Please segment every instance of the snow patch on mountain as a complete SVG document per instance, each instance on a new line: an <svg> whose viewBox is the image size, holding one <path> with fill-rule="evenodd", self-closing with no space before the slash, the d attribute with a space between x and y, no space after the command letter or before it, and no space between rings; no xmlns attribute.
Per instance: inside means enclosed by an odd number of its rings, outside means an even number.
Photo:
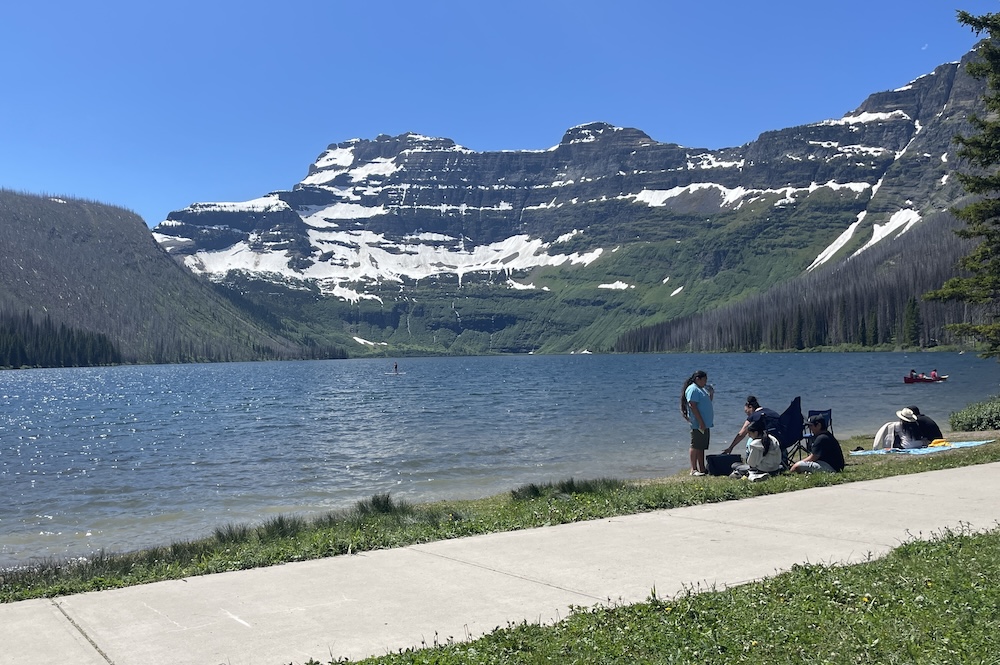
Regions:
<svg viewBox="0 0 1000 665"><path fill-rule="evenodd" d="M826 187L835 190L848 189L860 194L873 186L865 182L841 183L831 181L823 184L813 183L808 187L802 188L789 187L777 189L749 189L741 187L730 188L714 183L693 183L686 186L673 188L669 190L649 190L645 189L634 195L626 195L621 198L634 198L637 203L644 203L651 207L658 207L668 205L670 200L706 189L717 189L722 196L724 205L729 206L748 198L758 198L764 195L777 195L781 197L775 205L785 205L794 202L794 195L802 193L811 193L821 188Z"/></svg>
<svg viewBox="0 0 1000 665"><path fill-rule="evenodd" d="M274 251L261 253L252 249L260 240L257 236L218 251L199 251L183 259L192 272L212 277L221 277L232 270L280 276L289 280L310 280L318 284L324 293L353 301L372 296L364 294L363 285L426 279L451 274L458 275L460 285L464 275L478 273L510 273L542 266L589 265L601 256L603 249L599 248L587 253L548 254L549 244L527 235L517 235L498 242L466 249L464 239L424 233L407 242L393 241L382 234L364 230L340 230L334 225L323 228L315 225L315 214L308 232L310 244L322 252L321 258L302 270L291 267L284 252Z"/></svg>
<svg viewBox="0 0 1000 665"><path fill-rule="evenodd" d="M387 210L382 206L370 207L354 203L335 203L331 205L307 209L299 211L300 216L307 225L319 227L328 227L331 220L340 220L361 219L386 214Z"/></svg>
<svg viewBox="0 0 1000 665"><path fill-rule="evenodd" d="M289 205L273 194L241 202L194 203L183 210L192 212L246 212L257 213L287 211L291 209Z"/></svg>
<svg viewBox="0 0 1000 665"><path fill-rule="evenodd" d="M873 229L872 238L862 247L851 255L856 256L897 231L895 237L898 237L907 231L915 224L921 220L921 216L919 212L913 209L907 208L898 211L891 216L889 221L885 224L874 224Z"/></svg>
<svg viewBox="0 0 1000 665"><path fill-rule="evenodd" d="M907 208L898 211L892 215L886 224L874 224L872 236L866 244L852 254L852 258L892 235L895 231L897 238L907 231L922 219L919 212L911 208ZM867 211L863 211L858 214L857 219L817 256L807 269L808 273L828 261L850 241L859 226L867 216Z"/></svg>
<svg viewBox="0 0 1000 665"><path fill-rule="evenodd" d="M342 148L338 147L326 151L318 158L314 164L315 169L326 169L334 167L340 167L345 169L353 163L355 158L353 148Z"/></svg>
<svg viewBox="0 0 1000 665"><path fill-rule="evenodd" d="M593 122L575 126L566 132L566 136L571 138L562 145L567 145L596 142L605 132L613 133L622 131L621 127L614 126L599 122Z"/></svg>
<svg viewBox="0 0 1000 665"><path fill-rule="evenodd" d="M376 343L354 335L353 340L356 342L364 346L372 346L370 347L379 346L385 346L389 345L385 342L380 342Z"/></svg>
<svg viewBox="0 0 1000 665"><path fill-rule="evenodd" d="M867 211L863 211L858 214L856 221L851 224L837 239L821 252L807 269L808 273L830 260L834 255L848 243L853 236L857 228L867 215Z"/></svg>
<svg viewBox="0 0 1000 665"><path fill-rule="evenodd" d="M394 160L389 158L376 158L371 161L363 165L349 171L350 179L354 182L360 182L366 180L372 176L378 176L387 177L401 168L396 164Z"/></svg>
<svg viewBox="0 0 1000 665"><path fill-rule="evenodd" d="M894 110L896 111L875 113L869 112L865 112L855 115L847 115L839 119L832 119L823 121L809 126L850 125L877 122L881 122L898 119L912 122L912 118L908 114L901 110Z"/></svg>
<svg viewBox="0 0 1000 665"><path fill-rule="evenodd" d="M745 164L745 160L731 161L720 160L711 153L705 153L696 155L687 155L687 168L693 170L703 170L719 168L742 168Z"/></svg>

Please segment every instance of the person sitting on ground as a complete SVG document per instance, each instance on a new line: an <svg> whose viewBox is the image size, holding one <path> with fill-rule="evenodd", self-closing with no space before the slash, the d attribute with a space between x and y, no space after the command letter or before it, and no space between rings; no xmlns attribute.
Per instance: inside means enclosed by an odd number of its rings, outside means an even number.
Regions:
<svg viewBox="0 0 1000 665"><path fill-rule="evenodd" d="M931 441L944 438L941 429L933 419L920 413L920 409L914 406L909 406L896 412L896 416L899 420L899 448L925 448L930 445Z"/></svg>
<svg viewBox="0 0 1000 665"><path fill-rule="evenodd" d="M916 406L909 406L908 408L916 417L916 422L918 426L920 439L932 442L937 439L943 439L944 435L936 422L928 416L921 413L920 409Z"/></svg>
<svg viewBox="0 0 1000 665"><path fill-rule="evenodd" d="M872 450L896 448L901 448L899 432L899 421L889 421L882 425L877 431L873 441Z"/></svg>
<svg viewBox="0 0 1000 665"><path fill-rule="evenodd" d="M760 406L757 398L753 395L749 395L746 400L744 407L747 418L741 428L728 447L724 449L723 453L728 454L747 436L751 422L759 418L763 417L777 421L779 414L772 410Z"/></svg>
<svg viewBox="0 0 1000 665"><path fill-rule="evenodd" d="M810 447L810 454L806 457L792 465L790 471L799 473L820 472L841 472L845 466L842 448L837 440L827 429L825 421L821 415L814 415L807 418L806 423L813 437Z"/></svg>
<svg viewBox="0 0 1000 665"><path fill-rule="evenodd" d="M910 406L895 412L898 420L885 423L877 432L873 441L872 449L914 449L926 447L936 439L944 439L943 435L937 423L927 416L921 414L917 406Z"/></svg>
<svg viewBox="0 0 1000 665"><path fill-rule="evenodd" d="M731 477L737 478L747 476L751 474L771 474L779 472L782 468L782 457L780 444L777 439L766 431L766 423L764 418L758 418L749 423L748 430L750 437L746 447L746 453L743 464L734 464Z"/></svg>
<svg viewBox="0 0 1000 665"><path fill-rule="evenodd" d="M905 449L914 449L927 447L932 439L926 439L924 429L918 422L917 414L909 407L905 407L895 413L899 421L896 428L893 446Z"/></svg>

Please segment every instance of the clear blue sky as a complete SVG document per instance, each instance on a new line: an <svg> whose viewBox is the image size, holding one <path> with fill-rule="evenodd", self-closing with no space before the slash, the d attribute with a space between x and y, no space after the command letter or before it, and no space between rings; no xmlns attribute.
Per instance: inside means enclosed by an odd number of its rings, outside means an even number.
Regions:
<svg viewBox="0 0 1000 665"><path fill-rule="evenodd" d="M172 211L200 201L241 201L295 185L329 143L410 131L449 138L473 150L543 149L557 144L567 128L594 120L641 129L658 141L708 148L732 147L751 141L764 131L839 117L855 108L871 93L898 87L946 62L957 61L975 44L976 36L954 19L957 8L976 14L1000 12L1000 0L839 0L835 2L718 0L503 0L390 0L378 2L327 0L172 0L168 2L42 0L7 3L0 23L0 187L32 193L75 196L123 206L139 213L152 227Z"/></svg>

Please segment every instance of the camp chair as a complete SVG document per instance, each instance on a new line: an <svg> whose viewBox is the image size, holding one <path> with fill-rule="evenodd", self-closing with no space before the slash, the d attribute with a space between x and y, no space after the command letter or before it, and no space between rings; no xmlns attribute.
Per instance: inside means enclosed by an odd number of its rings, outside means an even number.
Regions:
<svg viewBox="0 0 1000 665"><path fill-rule="evenodd" d="M817 416L821 416L824 422L826 431L833 433L832 418L832 409L824 410L808 410L808 417ZM812 440L814 436L807 426L803 425L802 440L805 444L805 450L810 452Z"/></svg>
<svg viewBox="0 0 1000 665"><path fill-rule="evenodd" d="M804 419L801 409L801 397L796 397L779 417L779 426L773 434L781 446L783 461L787 467L791 459L798 455L799 459L808 454L808 448L802 444L803 437Z"/></svg>

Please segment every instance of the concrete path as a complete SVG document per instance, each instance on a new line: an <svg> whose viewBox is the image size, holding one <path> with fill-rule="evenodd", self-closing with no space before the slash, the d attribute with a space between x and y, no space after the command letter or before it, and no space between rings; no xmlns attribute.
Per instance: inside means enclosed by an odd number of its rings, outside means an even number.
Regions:
<svg viewBox="0 0 1000 665"><path fill-rule="evenodd" d="M786 570L796 563L858 562L883 553L912 538L927 538L960 524L981 531L1000 524L1000 463L996 463L596 521L483 536L108 591L0 605L0 663L23 665L70 663L78 665L279 665L340 657L359 658L448 640L473 638L513 622L552 622L566 616L571 607L646 600L654 587L661 598L689 588L735 585Z"/></svg>

